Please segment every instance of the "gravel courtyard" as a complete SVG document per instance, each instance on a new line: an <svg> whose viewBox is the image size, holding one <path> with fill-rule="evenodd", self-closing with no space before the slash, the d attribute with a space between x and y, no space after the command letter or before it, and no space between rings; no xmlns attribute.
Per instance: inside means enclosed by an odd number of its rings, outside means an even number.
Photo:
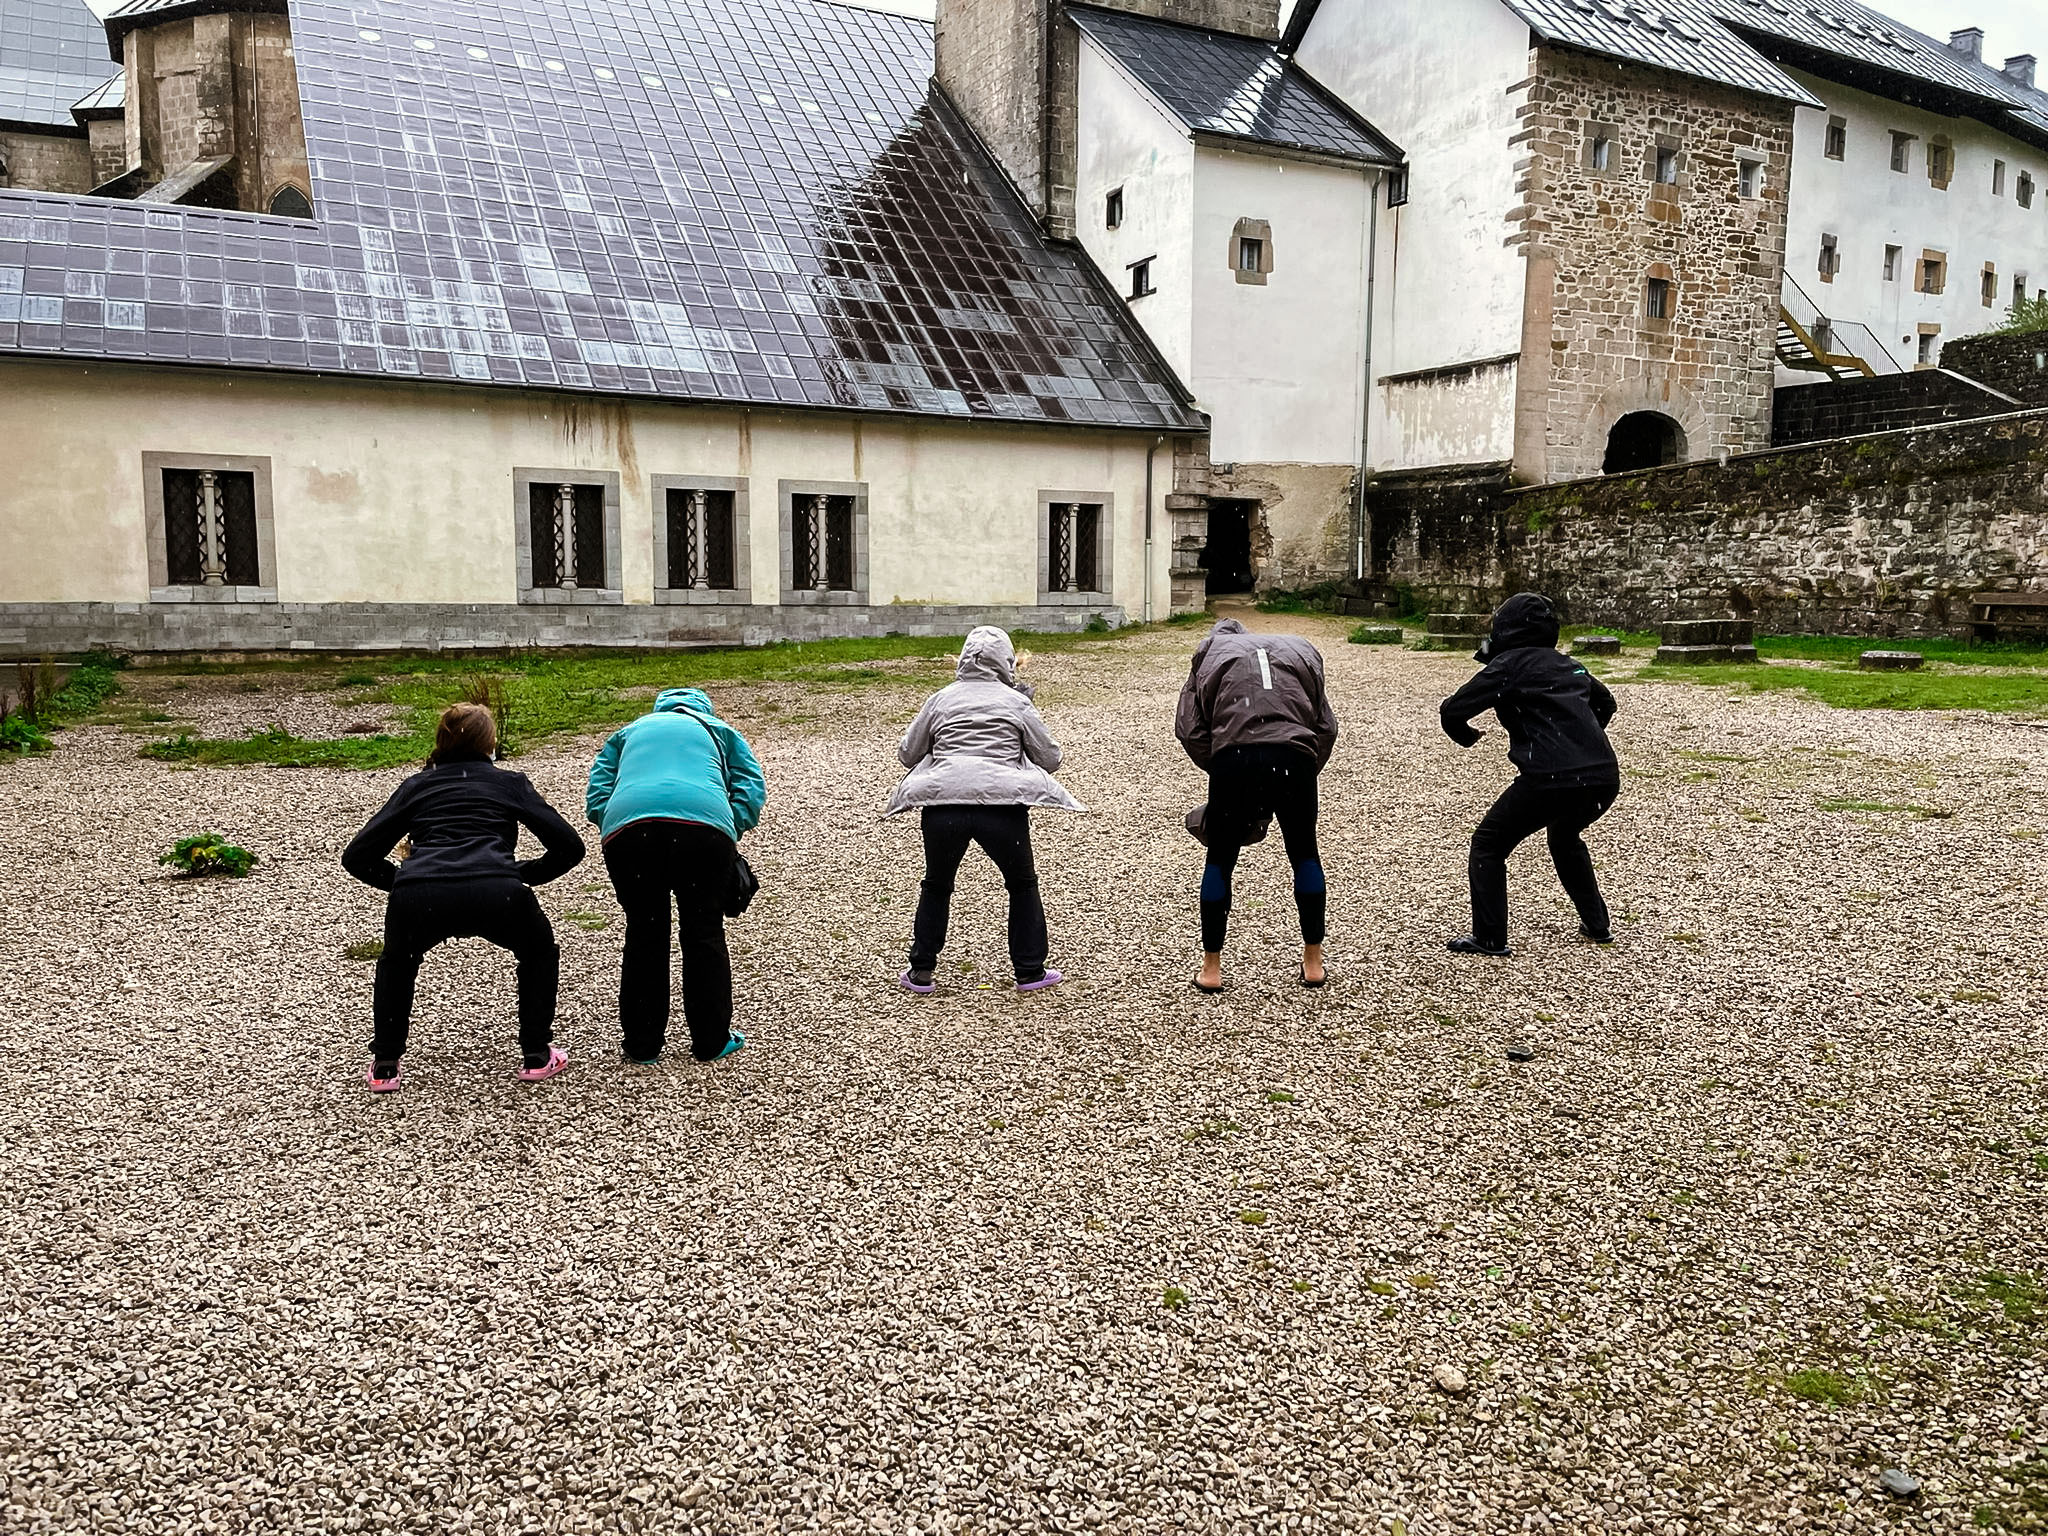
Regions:
<svg viewBox="0 0 2048 1536"><path fill-rule="evenodd" d="M1194 993L1196 849L1179 825L1203 784L1171 739L1171 705L1199 630L1152 631L1035 658L1041 700L1088 815L1035 818L1060 989L1024 999L1009 991L994 871L969 860L936 998L896 990L919 866L914 823L878 821L900 728L941 673L921 664L847 687L713 689L765 761L769 809L748 847L765 889L733 934L744 1054L716 1068L621 1063L612 1009L621 925L596 857L543 893L564 950L563 1078L516 1083L509 960L471 941L429 959L402 1095L363 1092L371 966L343 950L380 932L381 898L340 874L337 850L403 774L163 765L112 725L70 731L52 756L0 763L0 1003L12 1025L0 1112L0 1526L9 1531L1101 1531L1694 1532L2048 1530L2048 1029L2043 1026L2043 733L2005 718L1831 711L1800 696L1617 681L1624 796L1591 838L1621 939L1609 952L1581 946L1538 839L1513 861L1514 960L1454 959L1441 941L1464 928L1464 838L1510 773L1498 730L1467 754L1440 736L1434 710L1470 659L1344 644L1337 625L1267 617L1324 645L1344 734L1323 786L1332 986L1295 986L1291 902L1277 845L1246 853L1224 996ZM262 856L245 881L167 879L155 854L197 829L219 830ZM179 697L214 730L330 709L215 680ZM518 764L576 821L593 740L545 745ZM1880 1488L1888 1466L1924 1481L1911 1502Z"/></svg>

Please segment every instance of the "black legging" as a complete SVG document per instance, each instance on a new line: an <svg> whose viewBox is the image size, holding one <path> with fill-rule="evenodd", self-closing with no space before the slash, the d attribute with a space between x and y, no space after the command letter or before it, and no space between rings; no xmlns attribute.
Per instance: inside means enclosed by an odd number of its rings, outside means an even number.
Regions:
<svg viewBox="0 0 2048 1536"><path fill-rule="evenodd" d="M1008 891L1007 941L1017 981L1028 982L1043 976L1049 940L1031 845L1027 806L941 805L926 807L921 814L926 867L915 916L909 966L914 971L932 971L946 940L955 877L970 843L978 843L998 867Z"/></svg>
<svg viewBox="0 0 2048 1536"><path fill-rule="evenodd" d="M1231 904L1232 875L1244 839L1264 815L1277 819L1293 874L1293 888L1304 945L1320 945L1325 935L1326 882L1316 842L1319 766L1311 755L1285 746L1253 745L1227 749L1211 760L1207 829L1207 857L1202 879L1200 909L1204 952L1219 953L1223 950Z"/></svg>
<svg viewBox="0 0 2048 1536"><path fill-rule="evenodd" d="M1488 949L1508 947L1507 854L1537 830L1547 830L1549 848L1558 876L1588 932L1599 936L1609 933L1609 915L1581 833L1610 808L1618 793L1618 781L1579 787L1542 787L1518 778L1494 803L1474 833L1468 862L1474 937Z"/></svg>
<svg viewBox="0 0 2048 1536"><path fill-rule="evenodd" d="M559 953L550 924L531 889L514 877L398 881L387 902L384 944L374 978L372 1056L379 1061L397 1060L406 1050L418 974L425 954L440 943L455 937L480 937L515 954L518 967L518 1011L521 1053L530 1066L545 1062L552 1041L559 980Z"/></svg>
<svg viewBox="0 0 2048 1536"><path fill-rule="evenodd" d="M619 996L623 1054L635 1061L658 1058L665 1045L671 1005L671 902L682 963L684 1011L695 1059L714 1060L728 1045L733 1008L731 967L724 926L724 904L737 851L733 840L716 827L686 821L650 819L630 823L603 842L604 860L626 919Z"/></svg>

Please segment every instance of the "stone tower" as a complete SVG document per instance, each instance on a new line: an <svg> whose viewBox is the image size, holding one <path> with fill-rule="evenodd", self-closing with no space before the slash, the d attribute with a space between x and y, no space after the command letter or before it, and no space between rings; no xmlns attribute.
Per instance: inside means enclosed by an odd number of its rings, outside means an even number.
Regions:
<svg viewBox="0 0 2048 1536"><path fill-rule="evenodd" d="M1066 14L1067 0L937 0L937 75L940 85L965 116L1055 239L1073 239L1078 35ZM1278 37L1279 0L1091 0L1098 8L1122 11L1269 40Z"/></svg>

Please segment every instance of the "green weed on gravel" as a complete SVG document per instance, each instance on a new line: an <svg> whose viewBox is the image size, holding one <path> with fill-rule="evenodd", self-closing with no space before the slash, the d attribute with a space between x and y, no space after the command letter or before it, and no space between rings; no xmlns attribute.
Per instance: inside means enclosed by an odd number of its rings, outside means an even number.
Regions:
<svg viewBox="0 0 2048 1536"><path fill-rule="evenodd" d="M1695 666L1647 666L1621 682L1685 683L1733 687L1746 692L1803 691L1833 708L1913 710L1974 710L2039 714L2048 713L2048 671L2023 670L2016 660L1999 663L2003 671L1968 671L1940 665L1912 672L1868 672L1857 669L1852 658L1845 666L1746 664ZM1856 642L1868 649L1874 642Z"/></svg>

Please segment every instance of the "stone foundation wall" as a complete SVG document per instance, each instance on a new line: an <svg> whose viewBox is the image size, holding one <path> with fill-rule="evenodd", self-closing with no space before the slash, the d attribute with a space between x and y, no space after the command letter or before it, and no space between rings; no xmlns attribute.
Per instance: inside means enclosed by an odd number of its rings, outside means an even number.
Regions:
<svg viewBox="0 0 2048 1536"><path fill-rule="evenodd" d="M1943 344L1942 365L1945 370L1960 374L2011 396L2030 406L2048 406L2048 331L2014 335L1988 333L1959 338Z"/></svg>
<svg viewBox="0 0 2048 1536"><path fill-rule="evenodd" d="M1759 632L1889 636L1967 634L1967 597L1979 590L2048 590L2048 410L2036 410L1635 473L1521 490L1502 489L1473 465L1462 488L1445 474L1388 539L1374 575L1432 592L1466 591L1486 605L1515 590L1540 590L1561 604L1571 624L1647 628L1671 618L1732 616L1753 619ZM1387 515L1376 483L1372 498L1376 551Z"/></svg>
<svg viewBox="0 0 2048 1536"><path fill-rule="evenodd" d="M979 623L1018 631L1077 631L1099 616L1113 626L1125 621L1120 607L779 606L360 604L226 604L0 603L0 655L65 655L99 648L131 653L239 653L484 650L542 647L679 648L866 636L962 634Z"/></svg>
<svg viewBox="0 0 2048 1536"><path fill-rule="evenodd" d="M1253 560L1258 589L1295 589L1350 577L1353 568L1352 511L1356 471L1348 465L1232 463L1213 467L1210 476L1211 496L1257 501L1261 508L1254 527Z"/></svg>

